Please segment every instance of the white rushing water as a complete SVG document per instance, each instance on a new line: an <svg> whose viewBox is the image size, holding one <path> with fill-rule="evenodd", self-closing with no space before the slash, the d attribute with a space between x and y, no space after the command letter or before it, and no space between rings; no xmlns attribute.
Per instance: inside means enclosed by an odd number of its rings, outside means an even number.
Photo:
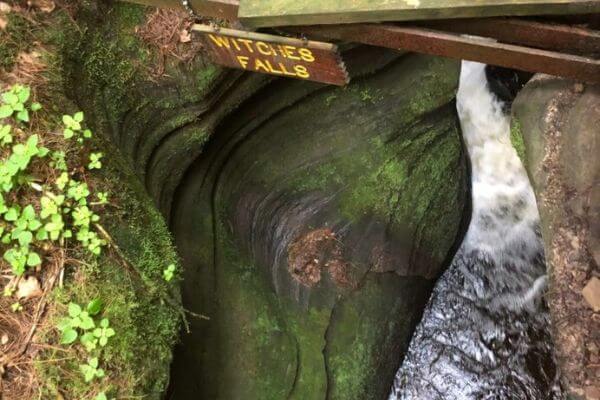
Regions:
<svg viewBox="0 0 600 400"><path fill-rule="evenodd" d="M535 198L525 171L510 141L509 117L503 113L501 104L489 90L483 64L463 62L457 101L457 107L464 137L472 165L472 191L473 213L467 234L450 267L439 280L412 340L403 364L396 377L389 400L532 399L562 399L552 355L551 343L548 331L549 318L542 300L546 279Z"/></svg>

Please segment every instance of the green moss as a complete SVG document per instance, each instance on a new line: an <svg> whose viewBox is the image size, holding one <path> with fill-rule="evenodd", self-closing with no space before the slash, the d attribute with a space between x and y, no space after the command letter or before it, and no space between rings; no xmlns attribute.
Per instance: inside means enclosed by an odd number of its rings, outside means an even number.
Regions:
<svg viewBox="0 0 600 400"><path fill-rule="evenodd" d="M247 398L278 399L285 398L294 380L296 368L296 346L286 327L286 322L282 317L279 302L251 261L241 256L226 232L220 230L219 250L220 258L217 281L220 288L219 308L213 328L219 336L214 345L219 346L218 354L209 369L221 398ZM212 398L210 393L202 393L208 398Z"/></svg>
<svg viewBox="0 0 600 400"><path fill-rule="evenodd" d="M423 304L431 283L419 278L400 277L394 274L387 276L383 274L369 274L361 290L351 294L339 301L332 314L330 327L327 332L327 345L324 351L330 373L328 397L333 400L359 399L364 400L374 400L384 398L389 394L389 386L380 382L390 382L400 362L400 353L386 351L394 342L394 349L405 347L416 316L421 314L416 304ZM390 319L391 314L399 317Z"/></svg>
<svg viewBox="0 0 600 400"><path fill-rule="evenodd" d="M520 121L516 118L513 118L511 123L510 138L512 144L522 162L525 163L526 161L526 150L522 132L521 127Z"/></svg>

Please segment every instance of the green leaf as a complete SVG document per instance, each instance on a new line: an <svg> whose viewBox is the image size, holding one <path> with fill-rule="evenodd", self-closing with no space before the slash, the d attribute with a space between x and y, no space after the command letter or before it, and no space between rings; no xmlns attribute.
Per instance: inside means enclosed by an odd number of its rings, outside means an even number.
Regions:
<svg viewBox="0 0 600 400"><path fill-rule="evenodd" d="M41 228L37 230L35 237L35 239L39 241L43 241L48 239L48 231L43 228Z"/></svg>
<svg viewBox="0 0 600 400"><path fill-rule="evenodd" d="M19 111L16 116L17 119L23 122L29 122L29 114L28 110L24 109L20 111Z"/></svg>
<svg viewBox="0 0 600 400"><path fill-rule="evenodd" d="M69 127L75 122L71 116L67 115L63 115L62 120L65 126Z"/></svg>
<svg viewBox="0 0 600 400"><path fill-rule="evenodd" d="M39 111L42 107L42 105L38 102L33 102L30 107L32 111L37 112L35 111Z"/></svg>
<svg viewBox="0 0 600 400"><path fill-rule="evenodd" d="M23 218L28 221L34 219L35 217L35 210L31 204L29 204L22 210L22 214L21 212Z"/></svg>
<svg viewBox="0 0 600 400"><path fill-rule="evenodd" d="M16 95L12 92L6 92L2 94L2 99L4 103L13 105L18 103L19 101L19 99L17 95Z"/></svg>
<svg viewBox="0 0 600 400"><path fill-rule="evenodd" d="M108 400L106 394L104 392L100 392L94 399L95 400Z"/></svg>
<svg viewBox="0 0 600 400"><path fill-rule="evenodd" d="M10 222L15 221L18 219L18 213L15 207L10 207L6 213L4 214L4 218L5 220Z"/></svg>
<svg viewBox="0 0 600 400"><path fill-rule="evenodd" d="M100 322L100 326L103 328L107 328L109 325L109 320L107 318L103 318Z"/></svg>
<svg viewBox="0 0 600 400"><path fill-rule="evenodd" d="M33 235L31 232L27 231L21 231L23 232L19 232L14 239L18 240L20 246L25 247L29 245L33 239ZM28 263L29 265L29 260ZM38 264L33 264L36 265Z"/></svg>
<svg viewBox="0 0 600 400"><path fill-rule="evenodd" d="M18 100L20 103L24 103L29 99L30 95L30 88L28 87L22 87L20 91L18 91Z"/></svg>
<svg viewBox="0 0 600 400"><path fill-rule="evenodd" d="M88 304L86 308L87 312L92 316L96 315L102 310L103 304L102 300L98 298L96 298L91 301ZM102 323L101 321L101 325L102 327Z"/></svg>
<svg viewBox="0 0 600 400"><path fill-rule="evenodd" d="M77 317L82 313L82 309L81 308L78 304L70 302L68 306L68 312L69 316L73 317Z"/></svg>
<svg viewBox="0 0 600 400"><path fill-rule="evenodd" d="M81 322L80 327L84 330L88 330L93 329L95 328L95 324L93 319L89 316L87 312L83 311L80 316L81 320Z"/></svg>
<svg viewBox="0 0 600 400"><path fill-rule="evenodd" d="M83 335L82 335L80 339L82 344L84 344L84 345L88 351L91 351L95 349L98 341L92 333L88 332Z"/></svg>
<svg viewBox="0 0 600 400"><path fill-rule="evenodd" d="M78 335L77 331L74 329L71 328L64 330L61 336L61 340L60 343L63 344L70 344L74 342L77 339Z"/></svg>
<svg viewBox="0 0 600 400"><path fill-rule="evenodd" d="M96 357L92 357L94 358L90 358L88 364L93 368L97 368L99 364L98 362L98 358Z"/></svg>
<svg viewBox="0 0 600 400"><path fill-rule="evenodd" d="M31 267L33 267L41 264L42 262L41 258L40 257L37 253L32 251L32 252L29 253L27 260L27 265Z"/></svg>
<svg viewBox="0 0 600 400"><path fill-rule="evenodd" d="M65 128L63 132L63 136L65 139L69 139L73 137L74 135L74 131L69 128Z"/></svg>
<svg viewBox="0 0 600 400"><path fill-rule="evenodd" d="M60 320L57 325L57 329L61 331L61 332L65 330L73 327L72 324L72 319L70 318L64 318Z"/></svg>
<svg viewBox="0 0 600 400"><path fill-rule="evenodd" d="M73 117L74 121L78 122L82 122L84 118L84 115L82 111L78 111L80 112L75 113Z"/></svg>
<svg viewBox="0 0 600 400"><path fill-rule="evenodd" d="M0 119L10 117L13 113L14 112L13 108L9 105L5 104L5 105L0 106Z"/></svg>

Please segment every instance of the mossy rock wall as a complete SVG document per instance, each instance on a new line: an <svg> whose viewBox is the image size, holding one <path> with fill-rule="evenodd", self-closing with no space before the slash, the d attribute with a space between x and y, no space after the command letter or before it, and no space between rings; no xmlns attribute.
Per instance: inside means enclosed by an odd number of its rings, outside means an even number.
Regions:
<svg viewBox="0 0 600 400"><path fill-rule="evenodd" d="M91 3L82 11L81 20L87 23L84 36L71 56L72 96L95 117L95 125L118 147L169 222L185 267L182 289L184 306L211 319L191 319L191 334L184 334L174 365L174 398L241 399L386 399L395 373L433 285L459 235L467 192L467 173L454 103L460 63L445 59L358 47L344 53L354 82L343 88L220 69L198 58L188 66L169 65L169 76L156 83L147 81L135 61L153 62L153 54L136 39L133 28L143 21L144 8L124 4L106 5Z"/></svg>

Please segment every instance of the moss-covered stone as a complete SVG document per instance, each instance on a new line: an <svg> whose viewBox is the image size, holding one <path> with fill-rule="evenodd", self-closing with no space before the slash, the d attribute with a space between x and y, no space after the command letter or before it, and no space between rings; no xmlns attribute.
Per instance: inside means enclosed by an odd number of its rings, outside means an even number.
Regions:
<svg viewBox="0 0 600 400"><path fill-rule="evenodd" d="M211 321L192 324L193 333L185 337L175 369L176 398L191 398L199 393L208 398L236 398L257 393L263 399L380 398L385 396L431 287L458 232L464 202L466 171L453 102L458 76L458 65L451 61L412 55L399 58L345 89L325 88L319 85L290 81L275 82L244 102L207 142L201 158L187 171L173 204L172 228L187 269L183 292L189 307L211 316ZM305 233L327 228L337 235L350 284L344 287L325 268L314 287L299 283L288 270L288 246ZM440 97L429 98L430 86ZM201 375L202 382L188 388ZM423 91L413 85L420 81Z"/></svg>
<svg viewBox="0 0 600 400"><path fill-rule="evenodd" d="M522 132L521 129L521 124L517 118L513 117L511 121L510 140L518 155L522 162L525 163L526 161L526 150Z"/></svg>

